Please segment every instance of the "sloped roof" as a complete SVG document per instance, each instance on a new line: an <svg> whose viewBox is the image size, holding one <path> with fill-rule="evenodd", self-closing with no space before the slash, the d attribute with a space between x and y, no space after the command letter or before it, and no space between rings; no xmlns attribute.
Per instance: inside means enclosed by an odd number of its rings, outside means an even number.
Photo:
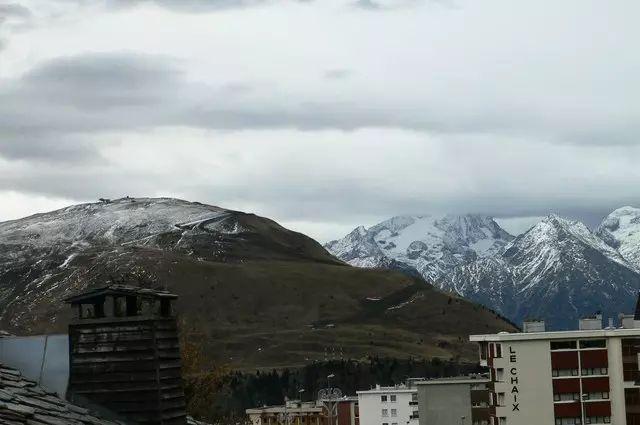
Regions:
<svg viewBox="0 0 640 425"><path fill-rule="evenodd" d="M40 387L34 382L28 380L22 376L20 372L3 364L0 364L0 424L40 424L63 425L123 425L125 422L105 420L92 415L87 409L74 405L62 399L55 394Z"/></svg>

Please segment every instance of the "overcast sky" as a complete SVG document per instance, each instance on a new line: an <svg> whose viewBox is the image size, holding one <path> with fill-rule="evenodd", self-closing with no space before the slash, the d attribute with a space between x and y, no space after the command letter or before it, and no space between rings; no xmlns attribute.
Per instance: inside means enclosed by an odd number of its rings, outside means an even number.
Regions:
<svg viewBox="0 0 640 425"><path fill-rule="evenodd" d="M102 197L141 196L172 196L260 214L323 241L341 236L361 224L367 226L394 215L433 213L484 213L496 216L514 233L550 211L582 220L592 226L611 210L624 205L640 205L640 1L536 0L152 0L0 0L0 221Z"/></svg>

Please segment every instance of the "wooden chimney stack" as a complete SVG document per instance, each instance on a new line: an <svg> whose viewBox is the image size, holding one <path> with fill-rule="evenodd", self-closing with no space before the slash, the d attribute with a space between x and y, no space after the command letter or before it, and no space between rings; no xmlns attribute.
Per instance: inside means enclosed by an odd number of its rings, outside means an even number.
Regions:
<svg viewBox="0 0 640 425"><path fill-rule="evenodd" d="M186 425L185 400L181 377L181 365L177 326L172 303L178 296L167 292L122 285L112 285L80 294L67 299L73 309L74 317L69 326L70 370L68 396L72 402L100 405L140 425Z"/></svg>

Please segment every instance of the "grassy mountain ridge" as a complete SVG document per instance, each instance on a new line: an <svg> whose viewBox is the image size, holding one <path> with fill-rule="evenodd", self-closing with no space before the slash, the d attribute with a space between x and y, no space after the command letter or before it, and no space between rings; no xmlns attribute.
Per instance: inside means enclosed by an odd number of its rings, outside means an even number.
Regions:
<svg viewBox="0 0 640 425"><path fill-rule="evenodd" d="M487 309L441 292L413 277L394 271L357 269L346 265L332 257L316 242L301 234L287 230L270 220L253 215L173 200L127 200L107 204L93 204L62 210L58 213L0 224L0 243L6 255L0 257L0 323L3 328L19 333L34 333L65 330L70 313L62 301L67 296L89 287L104 285L110 277L126 275L169 289L180 296L177 304L183 334L197 339L213 361L242 369L300 366L311 362L345 358L359 359L372 355L392 357L431 357L475 359L476 349L466 341L468 334L513 330L512 326Z"/></svg>

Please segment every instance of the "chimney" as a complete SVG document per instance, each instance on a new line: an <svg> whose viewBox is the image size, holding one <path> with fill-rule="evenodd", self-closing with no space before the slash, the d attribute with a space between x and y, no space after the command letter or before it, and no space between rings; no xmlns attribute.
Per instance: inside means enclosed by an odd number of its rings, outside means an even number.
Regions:
<svg viewBox="0 0 640 425"><path fill-rule="evenodd" d="M541 332L545 332L545 324L544 320L527 320L523 322L523 332L526 333Z"/></svg>
<svg viewBox="0 0 640 425"><path fill-rule="evenodd" d="M625 314L621 313L618 315L620 322L620 327L626 329L632 329L636 327L634 318L634 314Z"/></svg>
<svg viewBox="0 0 640 425"><path fill-rule="evenodd" d="M137 424L144 425L186 425L186 409L181 377L181 365L176 318L172 309L172 302L178 297L167 292L123 285L111 285L74 296L65 300L71 305L74 316L69 326L70 372L67 398L77 404L100 405Z"/></svg>
<svg viewBox="0 0 640 425"><path fill-rule="evenodd" d="M602 329L602 314L598 313L594 316L588 317L583 318L579 320L579 330L598 330Z"/></svg>

